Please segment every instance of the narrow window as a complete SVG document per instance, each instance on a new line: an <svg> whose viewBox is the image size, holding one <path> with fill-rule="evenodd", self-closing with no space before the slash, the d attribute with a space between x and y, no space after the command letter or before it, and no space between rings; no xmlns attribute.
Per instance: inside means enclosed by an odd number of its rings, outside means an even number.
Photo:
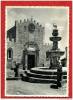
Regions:
<svg viewBox="0 0 73 100"><path fill-rule="evenodd" d="M7 59L12 59L13 57L13 52L12 48L9 48L7 51Z"/></svg>
<svg viewBox="0 0 73 100"><path fill-rule="evenodd" d="M11 58L11 50L9 50L9 58Z"/></svg>

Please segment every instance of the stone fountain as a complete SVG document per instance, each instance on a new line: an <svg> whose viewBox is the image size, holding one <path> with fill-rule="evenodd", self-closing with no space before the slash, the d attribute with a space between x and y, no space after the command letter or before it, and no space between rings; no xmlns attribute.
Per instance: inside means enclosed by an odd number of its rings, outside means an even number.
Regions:
<svg viewBox="0 0 73 100"><path fill-rule="evenodd" d="M57 25L53 25L54 27L52 34L52 38L51 36L50 39L53 43L53 45L51 51L48 52L48 53L50 57L50 69L56 69L57 67L57 62L59 62L60 57L64 55L64 51L61 51L58 47L58 42L62 39L59 35L58 37L59 34L58 33Z"/></svg>

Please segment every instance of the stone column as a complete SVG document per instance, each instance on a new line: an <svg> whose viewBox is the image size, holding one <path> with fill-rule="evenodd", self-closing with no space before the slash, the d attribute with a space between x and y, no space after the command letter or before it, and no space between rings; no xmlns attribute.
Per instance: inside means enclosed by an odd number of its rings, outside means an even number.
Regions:
<svg viewBox="0 0 73 100"><path fill-rule="evenodd" d="M34 63L35 61L35 66L34 67L38 66L37 65L36 61L37 63L36 54L35 52L34 57L35 55L35 59Z"/></svg>
<svg viewBox="0 0 73 100"><path fill-rule="evenodd" d="M28 68L28 65L27 60L28 62L28 57L27 56L29 55L25 55L25 70L29 69Z"/></svg>
<svg viewBox="0 0 73 100"><path fill-rule="evenodd" d="M38 67L39 65L39 51L37 51L36 55L37 54L36 58L37 60L36 59L37 63L36 61Z"/></svg>
<svg viewBox="0 0 73 100"><path fill-rule="evenodd" d="M57 41L53 41L53 50L57 50L58 48L58 42Z"/></svg>

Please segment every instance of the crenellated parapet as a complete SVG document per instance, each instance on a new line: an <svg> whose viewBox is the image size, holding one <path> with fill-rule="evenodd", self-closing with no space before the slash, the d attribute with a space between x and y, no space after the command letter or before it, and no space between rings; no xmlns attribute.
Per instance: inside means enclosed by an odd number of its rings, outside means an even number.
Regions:
<svg viewBox="0 0 73 100"><path fill-rule="evenodd" d="M38 23L40 22L38 22L32 18L28 19L21 20L20 18L19 22L17 19L15 22L15 26L18 25L22 25L28 23L26 24L32 23L39 27L40 28L44 29L44 27L43 26Z"/></svg>

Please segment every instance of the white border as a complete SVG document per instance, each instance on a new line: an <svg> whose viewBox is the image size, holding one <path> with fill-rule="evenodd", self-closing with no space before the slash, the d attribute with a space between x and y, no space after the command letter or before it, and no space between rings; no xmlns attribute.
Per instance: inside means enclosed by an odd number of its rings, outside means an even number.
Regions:
<svg viewBox="0 0 73 100"><path fill-rule="evenodd" d="M42 9L42 8L55 8L55 9L58 9L58 8L64 9L64 8L68 10L68 21L67 22L68 22L68 26L67 26L68 27L67 30L68 32L67 32L67 35L68 35L68 42L69 42L69 7L59 6L57 7L57 6L53 6L51 7L51 6L26 6L24 7L24 6L7 6L5 7L5 48L6 48L5 50L5 79L6 79L6 64L7 64L6 59L7 59L7 51L6 50L7 49L7 42L6 42L6 37L7 37L6 30L7 27L6 24L7 24L7 21L6 20L7 20L7 10L8 8L25 8L26 9L26 8L34 8L35 9L35 8L41 8ZM8 95L6 94L6 81L5 81L5 96L10 96L13 97L16 96L16 97L30 97L31 98L31 97L67 97L68 96L68 92L69 92L68 90L69 90L69 87L68 87L69 86L69 80L68 79L69 79L69 66L67 66L68 72L67 72L67 88L66 88L67 89L67 92L66 95L58 95L58 96L55 95ZM68 54L68 56L67 56L67 65L69 65L69 60L68 59L69 59L69 47L68 47L67 54ZM69 44L69 43L68 43ZM69 46L69 45L68 45Z"/></svg>

